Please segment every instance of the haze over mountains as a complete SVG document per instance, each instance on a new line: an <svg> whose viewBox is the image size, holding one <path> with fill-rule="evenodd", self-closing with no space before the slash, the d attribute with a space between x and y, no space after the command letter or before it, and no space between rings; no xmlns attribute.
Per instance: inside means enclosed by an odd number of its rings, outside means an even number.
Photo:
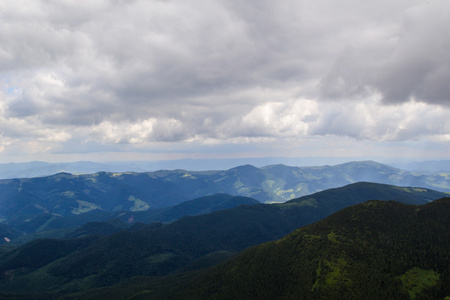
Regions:
<svg viewBox="0 0 450 300"><path fill-rule="evenodd" d="M209 299L211 295L226 299L229 295L228 286L211 294L206 291L216 283L196 277L199 272L228 260L247 248L282 238L298 228L317 222L347 207L373 200L394 201L411 205L423 205L448 196L450 189L449 173L429 175L418 174L370 161L362 161L331 166L311 167L291 167L284 165L271 165L258 168L251 165L244 165L227 170L210 171L163 170L151 172L104 172L76 175L61 173L45 177L0 180L0 233L3 237L0 244L0 297L7 299L69 297L88 299L146 299L146 297L166 299L175 290L182 289L193 299ZM335 262L319 257L311 259L326 266L307 269L309 273L317 273L317 280L300 274L309 282L319 282L315 293L308 287L310 295L339 295L343 288L339 273L353 258L352 253L360 251L374 252L372 248L346 248L345 265L341 257L337 257ZM387 239L396 238L396 225L389 219L396 214L374 212L353 225L369 228L375 223L370 220L375 215L387 224L394 224L394 232L385 234ZM410 272L422 272L427 264L420 264L402 272L380 271L377 284L391 280L391 276L410 276ZM332 281L339 282L339 290L328 290L329 277L320 277L321 272L331 272ZM289 298L285 292L270 288L267 295ZM430 276L447 279L440 265ZM303 291L303 285L292 287L286 278L286 291ZM233 283L223 274L211 273L211 277ZM283 267L276 268L275 276L287 277ZM358 232L362 241L373 242L370 237ZM443 224L427 223L431 226L447 226L446 220L439 217ZM435 279L441 295L443 282ZM310 246L326 249L327 245L319 243ZM252 284L248 291L242 290L243 295L252 294ZM413 292L418 295L430 287L425 284L425 289ZM405 245L410 245L413 236L408 236ZM237 257L238 269L244 263ZM362 265L372 268L369 260ZM348 293L362 294L349 288ZM443 251L438 248L435 260ZM95 289L110 286L106 291ZM135 276L145 276L142 282ZM283 248L280 253L292 251ZM443 236L439 232L436 242ZM425 213L422 217L434 215Z"/></svg>
<svg viewBox="0 0 450 300"><path fill-rule="evenodd" d="M109 172L147 172L159 170L165 170L182 169L192 171L225 170L233 168L237 166L248 164L259 167L277 164L282 164L292 166L301 166L305 167L316 166L333 165L345 163L349 161L347 158L327 157L265 157L263 158L218 159L188 159L157 161L124 161L98 162L84 161L60 163L51 163L39 161L18 163L0 163L0 179L23 178L47 176L62 172L77 174L89 174L102 171ZM443 173L450 173L450 160L421 161L403 160L390 161L382 163L398 168L413 172L426 174ZM361 161L361 159L355 159L355 161Z"/></svg>
<svg viewBox="0 0 450 300"><path fill-rule="evenodd" d="M89 174L102 171L111 172L147 172L159 170L168 170L181 169L193 171L226 170L241 165L250 164L259 167L274 164L297 165L310 166L315 165L336 164L349 161L345 159L333 158L294 158L272 157L264 158L219 159L187 159L156 161L122 161L100 162L83 161L60 163L52 163L39 161L18 163L6 163L0 164L0 179L37 177L53 175L57 173L64 172L75 174Z"/></svg>

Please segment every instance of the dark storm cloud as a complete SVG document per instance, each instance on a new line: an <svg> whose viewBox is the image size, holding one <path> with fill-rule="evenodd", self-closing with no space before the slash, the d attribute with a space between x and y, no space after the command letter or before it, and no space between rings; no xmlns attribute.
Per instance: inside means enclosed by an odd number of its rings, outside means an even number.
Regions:
<svg viewBox="0 0 450 300"><path fill-rule="evenodd" d="M450 25L450 3L438 1L414 7L405 10L398 30L393 32L390 38L383 41L377 46L366 49L357 46L347 48L338 58L328 74L321 82L322 95L329 98L357 98L367 95L368 91L381 93L383 102L393 104L407 102L412 99L428 103L448 106L450 102L450 88L448 84L450 80L450 36L447 29ZM377 53L385 54L377 57Z"/></svg>

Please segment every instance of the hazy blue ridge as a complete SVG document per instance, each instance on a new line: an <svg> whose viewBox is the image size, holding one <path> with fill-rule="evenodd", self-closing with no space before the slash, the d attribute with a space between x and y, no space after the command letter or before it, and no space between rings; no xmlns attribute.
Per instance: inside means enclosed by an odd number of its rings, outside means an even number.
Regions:
<svg viewBox="0 0 450 300"><path fill-rule="evenodd" d="M127 211L137 213L170 207L193 199L220 193L253 198L261 202L282 202L320 191L362 181L366 181L404 186L412 186L435 189L446 192L450 191L450 174L428 175L421 175L370 161L348 163L332 166L310 167L291 167L283 165L272 165L260 168L249 165L243 165L227 170L198 172L181 170L162 170L153 172L137 173L105 172L81 175L62 173L45 177L0 180L0 221L5 224L15 224L32 219L39 215L47 215L53 218L80 215L96 211L113 212Z"/></svg>

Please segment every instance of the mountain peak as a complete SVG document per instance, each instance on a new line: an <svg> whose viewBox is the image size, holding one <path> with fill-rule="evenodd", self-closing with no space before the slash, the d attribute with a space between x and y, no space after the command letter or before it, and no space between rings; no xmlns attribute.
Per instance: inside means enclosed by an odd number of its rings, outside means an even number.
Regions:
<svg viewBox="0 0 450 300"><path fill-rule="evenodd" d="M244 164L246 165L241 165L230 169L230 171L233 170L258 170L260 169L250 164Z"/></svg>

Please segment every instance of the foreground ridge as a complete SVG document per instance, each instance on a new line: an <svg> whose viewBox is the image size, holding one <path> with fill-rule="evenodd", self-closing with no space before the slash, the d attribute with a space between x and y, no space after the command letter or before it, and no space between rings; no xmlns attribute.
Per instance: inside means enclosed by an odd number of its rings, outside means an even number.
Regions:
<svg viewBox="0 0 450 300"><path fill-rule="evenodd" d="M196 278L176 296L181 299L181 295L188 295L185 299L358 299L443 299L450 296L450 198L444 198L422 206L408 205L395 202L371 201L344 209L321 221L297 230L280 240L257 246L245 252L236 258Z"/></svg>

